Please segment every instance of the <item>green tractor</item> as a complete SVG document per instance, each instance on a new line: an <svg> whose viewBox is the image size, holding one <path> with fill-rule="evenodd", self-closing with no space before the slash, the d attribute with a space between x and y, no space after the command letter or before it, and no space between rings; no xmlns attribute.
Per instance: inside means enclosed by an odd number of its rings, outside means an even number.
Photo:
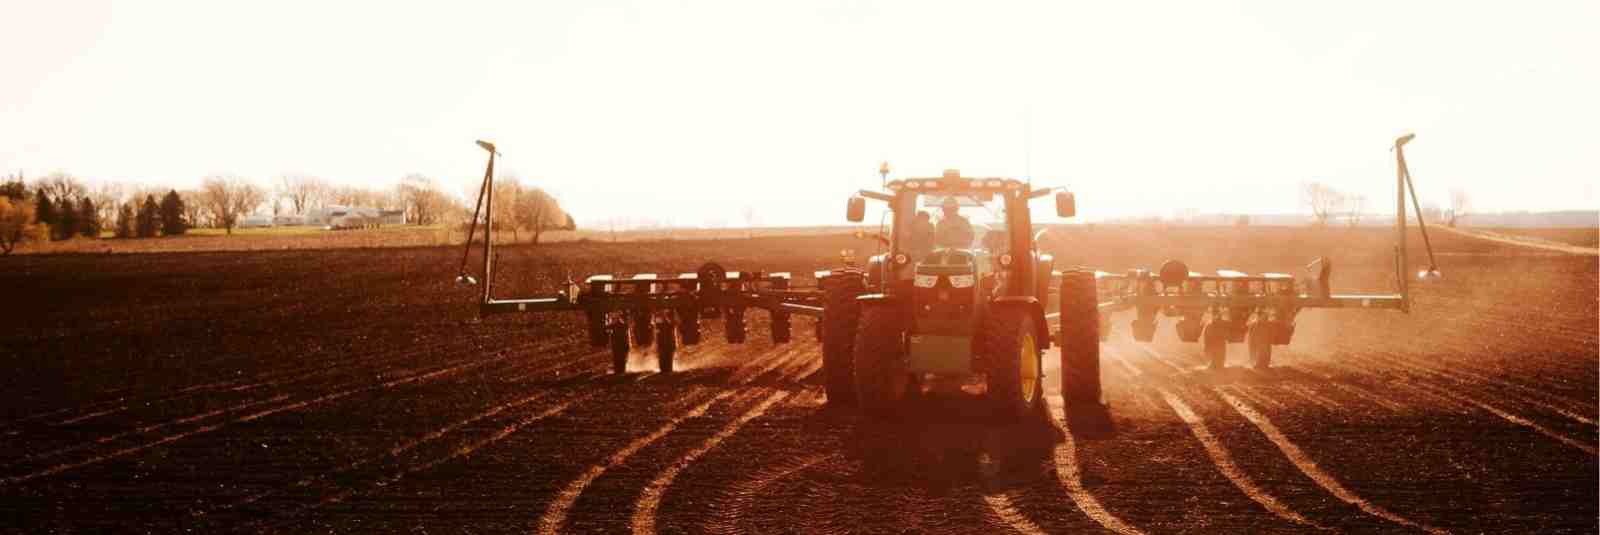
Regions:
<svg viewBox="0 0 1600 535"><path fill-rule="evenodd" d="M831 405L855 405L871 416L894 417L908 399L937 384L982 385L981 396L1006 420L1046 419L1043 355L1054 339L1061 351L1061 392L1069 407L1081 404L1100 406L1099 318L1095 279L1093 271L1056 272L1052 256L1038 251L1029 201L1054 194L1056 216L1066 218L1076 213L1073 194L1052 188L1036 189L1016 179L964 177L952 169L939 177L888 181L884 191L863 191L848 200L847 220L861 223L868 198L887 203L886 228L874 236L886 250L869 258L864 268L851 267L818 273L825 295L822 326L825 389ZM1060 336L1052 337L1047 320L1060 318ZM1051 312L1051 292L1058 292L1057 312Z"/></svg>

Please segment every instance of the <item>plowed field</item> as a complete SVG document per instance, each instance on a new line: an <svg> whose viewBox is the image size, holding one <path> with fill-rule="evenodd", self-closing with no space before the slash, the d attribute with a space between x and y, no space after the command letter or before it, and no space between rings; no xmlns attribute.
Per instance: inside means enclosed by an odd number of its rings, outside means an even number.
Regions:
<svg viewBox="0 0 1600 535"><path fill-rule="evenodd" d="M1591 533L1597 531L1600 363L1597 259L1442 233L1434 235L1443 281L1418 287L1414 312L1312 311L1302 315L1295 341L1276 352L1272 370L1251 370L1242 346L1230 346L1228 369L1208 370L1197 344L1179 344L1167 319L1152 344L1132 342L1123 316L1103 349L1102 369L1114 430L1075 429L1060 407L1054 367L1048 367L1054 425L1044 430L994 424L971 398L927 396L901 422L874 422L824 405L820 352L807 319L797 319L793 343L771 344L763 314L752 314L750 343L728 345L717 322L707 322L704 343L680 350L676 374L653 373L653 359L639 356L635 372L613 377L606 354L589 346L577 315L509 315L476 320L473 289L453 285L459 248L200 253L33 255L0 258L7 317L1 325L0 528L16 532L841 533L1301 533L1308 532ZM1335 291L1390 290L1389 234L1377 229L1170 228L1102 227L1059 232L1048 243L1059 263L1119 270L1182 257L1196 270L1297 271L1314 255L1335 259ZM842 236L505 247L497 269L501 297L553 291L570 274L690 271L708 259L737 270L813 271L835 264L839 248L871 250L871 243Z"/></svg>

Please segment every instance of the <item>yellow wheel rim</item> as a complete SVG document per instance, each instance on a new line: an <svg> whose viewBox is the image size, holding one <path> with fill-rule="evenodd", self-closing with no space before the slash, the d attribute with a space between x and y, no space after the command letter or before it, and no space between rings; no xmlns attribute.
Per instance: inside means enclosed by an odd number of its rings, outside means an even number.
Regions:
<svg viewBox="0 0 1600 535"><path fill-rule="evenodd" d="M1020 382L1023 400L1029 403L1033 402L1038 394L1040 372L1036 346L1032 333L1023 334L1019 357Z"/></svg>

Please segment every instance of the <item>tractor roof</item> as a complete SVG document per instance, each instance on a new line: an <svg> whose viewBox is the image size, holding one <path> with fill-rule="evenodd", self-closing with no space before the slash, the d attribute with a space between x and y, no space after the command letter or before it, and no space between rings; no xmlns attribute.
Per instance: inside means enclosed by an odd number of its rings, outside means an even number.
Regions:
<svg viewBox="0 0 1600 535"><path fill-rule="evenodd" d="M962 177L958 170L946 170L940 178L909 178L890 181L885 186L891 191L967 191L990 192L1023 190L1024 186L1023 182L1013 178L985 177Z"/></svg>

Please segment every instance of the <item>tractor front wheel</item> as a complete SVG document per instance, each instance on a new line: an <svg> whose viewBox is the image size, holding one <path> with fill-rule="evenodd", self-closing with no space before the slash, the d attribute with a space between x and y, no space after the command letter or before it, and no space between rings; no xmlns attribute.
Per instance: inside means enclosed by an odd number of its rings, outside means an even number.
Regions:
<svg viewBox="0 0 1600 535"><path fill-rule="evenodd" d="M989 314L983 326L984 348L983 355L988 364L987 377L987 397L999 418L1007 422L1027 420L1029 416L1045 416L1041 353L1035 335L1035 328L1029 316L1017 310L998 310Z"/></svg>
<svg viewBox="0 0 1600 535"><path fill-rule="evenodd" d="M881 417L893 416L897 413L906 395L910 381L903 340L906 326L900 310L889 306L866 307L862 312L860 328L856 334L853 356L855 390L859 404L868 415Z"/></svg>

